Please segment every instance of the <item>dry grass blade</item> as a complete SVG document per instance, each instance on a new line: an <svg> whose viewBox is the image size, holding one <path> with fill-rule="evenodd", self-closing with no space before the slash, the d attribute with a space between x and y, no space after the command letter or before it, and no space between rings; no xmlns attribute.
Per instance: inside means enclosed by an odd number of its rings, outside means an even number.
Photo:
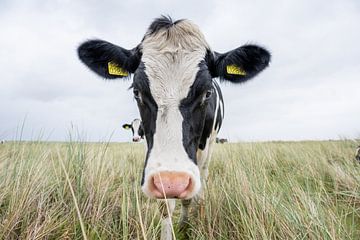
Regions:
<svg viewBox="0 0 360 240"><path fill-rule="evenodd" d="M145 240L148 238L146 236L144 224L142 219L141 208L139 201L138 191L136 190L135 189L136 205L136 206L140 222L141 230L143 238Z"/></svg>
<svg viewBox="0 0 360 240"><path fill-rule="evenodd" d="M76 211L80 225L82 233L83 239L86 240L87 240L87 237L83 220L82 221L81 213L79 208L77 199L76 198L75 193L72 186L70 179L64 164L62 160L62 158L59 152L58 153L58 158L61 166L65 175L67 183L71 193Z"/></svg>

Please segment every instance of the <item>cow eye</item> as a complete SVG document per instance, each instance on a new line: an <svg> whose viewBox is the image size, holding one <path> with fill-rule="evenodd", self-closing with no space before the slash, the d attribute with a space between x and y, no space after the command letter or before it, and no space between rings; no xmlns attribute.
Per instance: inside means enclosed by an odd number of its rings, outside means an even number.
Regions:
<svg viewBox="0 0 360 240"><path fill-rule="evenodd" d="M135 100L136 99L140 99L140 93L138 89L134 89L133 92Z"/></svg>
<svg viewBox="0 0 360 240"><path fill-rule="evenodd" d="M213 91L212 90L208 90L205 95L205 99L209 99L212 95Z"/></svg>

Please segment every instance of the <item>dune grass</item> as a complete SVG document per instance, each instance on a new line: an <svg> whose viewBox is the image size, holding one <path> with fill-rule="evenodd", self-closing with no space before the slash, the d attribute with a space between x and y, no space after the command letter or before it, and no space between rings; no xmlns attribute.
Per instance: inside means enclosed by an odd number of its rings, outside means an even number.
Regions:
<svg viewBox="0 0 360 240"><path fill-rule="evenodd" d="M335 141L241 143L216 145L210 167L206 196L205 219L192 219L188 234L193 239L360 239L360 165L354 159L354 148L357 143L349 140ZM160 232L159 214L156 201L147 199L141 192L140 183L144 154L143 145L137 144L68 142L64 143L29 142L9 142L0 146L0 239L158 239ZM173 220L175 224L175 235L182 239L176 225L180 213L179 202Z"/></svg>

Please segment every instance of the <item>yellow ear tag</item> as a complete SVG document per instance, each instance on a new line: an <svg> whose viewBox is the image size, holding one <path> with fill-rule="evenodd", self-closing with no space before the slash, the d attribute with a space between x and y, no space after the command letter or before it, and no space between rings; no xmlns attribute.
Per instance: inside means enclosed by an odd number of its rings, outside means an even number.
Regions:
<svg viewBox="0 0 360 240"><path fill-rule="evenodd" d="M127 130L128 129L129 129L131 128L127 125L123 128Z"/></svg>
<svg viewBox="0 0 360 240"><path fill-rule="evenodd" d="M126 71L115 63L113 62L108 62L108 71L110 75L124 76L128 76L129 75L127 71Z"/></svg>
<svg viewBox="0 0 360 240"><path fill-rule="evenodd" d="M228 74L237 75L246 76L246 72L244 70L237 66L233 64L234 65L227 65L227 72Z"/></svg>

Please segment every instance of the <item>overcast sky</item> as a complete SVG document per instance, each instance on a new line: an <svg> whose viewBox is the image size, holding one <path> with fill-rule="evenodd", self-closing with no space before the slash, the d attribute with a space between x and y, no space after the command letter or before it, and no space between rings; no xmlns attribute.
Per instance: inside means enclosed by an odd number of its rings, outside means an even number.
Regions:
<svg viewBox="0 0 360 240"><path fill-rule="evenodd" d="M270 67L253 80L242 85L222 84L225 101L225 119L220 135L234 141L324 139L344 137L351 138L360 137L360 0L278 1L201 1L183 0L176 3L166 0L149 1L131 0L104 1L86 0L30 1L0 0L0 139L16 139L16 133L24 121L25 125L22 138L27 140L36 139L41 135L43 140L67 140L71 128L77 129L84 140L95 141L130 141L130 132L122 129L121 125L139 116L132 92L127 90L132 81L103 81L81 64L76 56L76 48L83 41L90 38L102 38L126 48L132 48L138 44L151 21L162 14L168 14L174 19L187 18L199 25L214 51L225 52L246 43L256 43L268 48L273 56Z"/></svg>

